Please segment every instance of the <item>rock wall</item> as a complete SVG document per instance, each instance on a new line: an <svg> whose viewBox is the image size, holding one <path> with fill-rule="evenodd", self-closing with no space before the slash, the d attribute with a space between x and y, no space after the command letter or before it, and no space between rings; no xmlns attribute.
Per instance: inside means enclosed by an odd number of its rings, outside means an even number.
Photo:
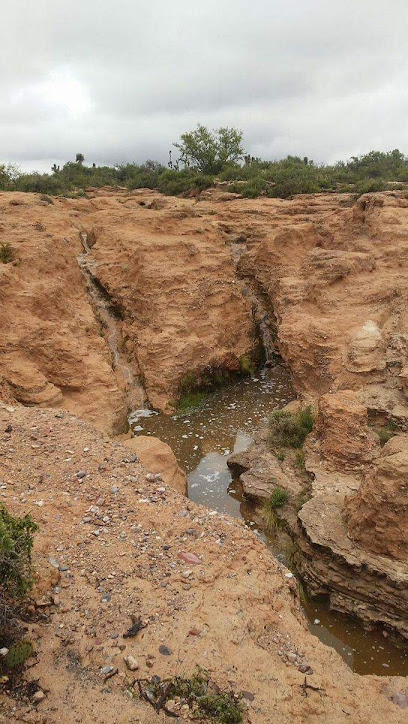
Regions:
<svg viewBox="0 0 408 724"><path fill-rule="evenodd" d="M406 563L408 559L408 435L398 434L389 440L382 449L374 469L368 471L357 493L347 499L345 509L348 525L349 536L366 550L382 555L390 556Z"/></svg>

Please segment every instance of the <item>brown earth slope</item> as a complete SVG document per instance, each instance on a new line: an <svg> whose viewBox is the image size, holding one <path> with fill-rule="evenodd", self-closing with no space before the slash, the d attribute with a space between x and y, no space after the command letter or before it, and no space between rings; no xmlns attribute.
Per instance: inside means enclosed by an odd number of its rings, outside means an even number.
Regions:
<svg viewBox="0 0 408 724"><path fill-rule="evenodd" d="M308 632L300 610L295 578L272 557L260 540L239 522L192 503L159 481L147 482L146 472L123 444L104 440L90 425L65 413L0 406L1 499L16 515L30 511L39 524L34 561L38 573L34 597L45 618L28 626L36 653L25 676L47 694L40 704L20 703L2 695L0 721L61 722L142 722L165 721L146 703L129 697L126 690L135 677L190 675L198 664L207 669L221 687L233 682L234 690L247 692L247 721L255 724L281 722L404 722L406 712L390 699L404 691L405 681L397 678L363 677L353 674L340 657ZM134 616L148 625L134 638L123 638ZM123 659L130 654L137 659L139 669L130 673ZM316 689L302 689L306 677L299 668L312 667L305 681ZM184 561L180 554L194 554L193 562ZM105 682L106 671L117 670L116 674ZM159 646L167 646L166 655L160 654Z"/></svg>

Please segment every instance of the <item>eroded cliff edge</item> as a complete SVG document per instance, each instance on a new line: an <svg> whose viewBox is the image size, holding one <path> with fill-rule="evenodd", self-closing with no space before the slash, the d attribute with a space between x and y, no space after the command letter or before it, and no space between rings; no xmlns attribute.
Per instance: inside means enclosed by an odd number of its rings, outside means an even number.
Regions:
<svg viewBox="0 0 408 724"><path fill-rule="evenodd" d="M18 426L46 424L45 436L58 437L52 413L21 409L18 405L55 407L72 412L110 433L124 430L128 409L145 399L165 410L178 395L183 378L221 371L237 371L257 350L259 331L289 364L299 397L312 402L320 419L307 446L306 468L313 477L313 498L301 508L297 521L302 525L304 573L317 588L328 583L334 604L346 610L357 591L345 591L351 577L335 569L330 582L326 575L336 557L326 538L338 529L355 557L360 547L369 563L355 559L352 580L357 570L377 574L372 565L373 540L387 534L391 517L405 536L405 507L404 468L379 482L388 495L384 503L387 516L377 516L379 475L388 452L402 462L407 416L407 266L408 202L403 193L375 194L356 200L346 195L314 195L289 201L266 199L249 201L208 193L200 199L166 199L151 192L121 193L102 190L82 199L45 199L29 194L0 194L1 235L16 251L16 263L0 265L0 293L2 302L1 393L4 400L15 405ZM335 712L316 704L304 714L307 719L342 721L348 717L399 720L399 709L387 703L391 682L369 679L364 683L347 671L347 684L354 700L361 686L370 688L371 710L337 709L339 691L329 696L328 708L336 701ZM68 460L72 444L60 438L61 478L49 484L80 499L83 491L91 507L96 491L78 482ZM389 584L396 594L399 621L407 587L405 550L392 535L384 551L389 568L398 571L399 585ZM26 447L19 440L20 471L13 467L7 485L19 480L11 505L26 506L25 491L33 473L31 457L37 441ZM402 449L381 449L371 425L392 421ZM279 686L272 699L251 714L254 721L267 721L272 706L278 706L282 717L284 695ZM151 505L148 532L171 538L174 530L158 519L156 505ZM265 588L272 564L269 558L258 592L267 610L280 611L279 594L273 604ZM340 688L338 656L325 650L324 666ZM244 550L254 541L247 533L234 574L241 587ZM52 544L51 518L42 520L44 550ZM68 417L79 448L86 428ZM322 648L301 626L307 645ZM362 600L365 616L368 610L366 586ZM225 628L227 611L220 616L220 631ZM96 675L100 661L88 664ZM221 539L209 518L209 530ZM173 516L182 504L175 498ZM146 542L135 545L139 556ZM143 518L139 503L133 513ZM88 534L85 549L96 537ZM368 532L379 524L377 537ZM287 682L287 668L278 663ZM117 459L113 477L123 462ZM132 567L124 575L134 580ZM96 571L98 555L90 561ZM317 565L321 553L329 557ZM233 647L222 655L232 657ZM234 525L233 545L238 545ZM65 532L59 545L66 546ZM6 449L14 444L5 438Z"/></svg>

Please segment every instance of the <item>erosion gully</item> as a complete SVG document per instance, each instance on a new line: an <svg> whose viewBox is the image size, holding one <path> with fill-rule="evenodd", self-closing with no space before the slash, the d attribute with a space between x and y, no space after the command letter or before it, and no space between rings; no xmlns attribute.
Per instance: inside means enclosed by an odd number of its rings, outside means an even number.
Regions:
<svg viewBox="0 0 408 724"><path fill-rule="evenodd" d="M155 435L170 445L180 464L188 474L188 498L219 512L242 518L250 529L264 541L274 556L284 564L288 564L288 537L281 532L271 536L261 529L254 519L254 505L246 499L238 481L234 480L227 465L227 458L233 452L245 450L250 443L255 430L265 423L272 410L281 407L294 398L288 371L281 364L271 368L265 368L252 377L232 383L212 393L201 407L179 414L170 416L148 410L136 410L129 418L134 434ZM367 631L356 621L341 614L330 611L327 602L313 600L305 594L302 603L310 631L325 644L336 649L353 671L362 674L393 675L408 675L408 652L395 646L384 637L381 630Z"/></svg>

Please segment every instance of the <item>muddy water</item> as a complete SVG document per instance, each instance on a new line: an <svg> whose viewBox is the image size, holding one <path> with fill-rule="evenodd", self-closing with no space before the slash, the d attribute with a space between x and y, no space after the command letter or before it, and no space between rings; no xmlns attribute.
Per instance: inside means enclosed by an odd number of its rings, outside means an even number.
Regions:
<svg viewBox="0 0 408 724"><path fill-rule="evenodd" d="M233 480L226 462L229 455L233 452L244 450L250 443L256 428L262 426L273 409L283 406L294 397L288 373L283 366L276 367L258 372L257 376L228 385L210 395L202 407L179 415L168 416L144 410L131 416L130 421L135 434L151 434L170 444L180 464L188 472L188 492L190 499L223 513L243 518L248 526L265 541L273 554L283 563L288 563L289 538L281 533L271 536L258 529L254 520L254 507L244 496L239 482ZM381 631L367 632L356 621L330 611L326 602L317 602L305 596L303 606L310 629L323 643L334 647L353 670L361 674L408 675L408 652L400 650L394 646L382 635Z"/></svg>

